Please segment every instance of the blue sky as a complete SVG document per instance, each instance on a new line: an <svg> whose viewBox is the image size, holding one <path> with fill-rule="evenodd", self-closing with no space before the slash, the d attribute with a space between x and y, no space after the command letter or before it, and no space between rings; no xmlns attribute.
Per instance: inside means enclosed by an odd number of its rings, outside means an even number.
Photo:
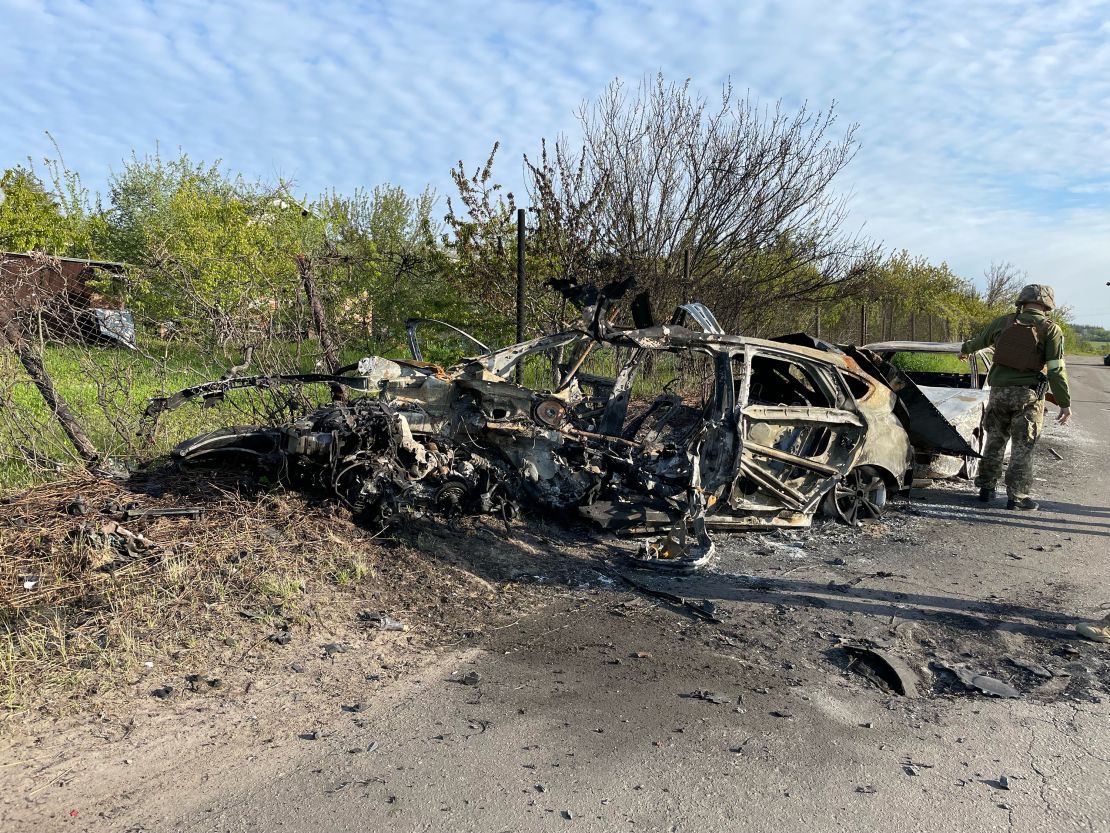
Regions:
<svg viewBox="0 0 1110 833"><path fill-rule="evenodd" d="M131 152L186 150L194 159L218 160L251 178L291 178L307 194L392 182L415 192L426 185L450 193L449 169L461 159L473 169L500 139L500 174L510 188L520 182L520 154L536 152L540 138L575 133L574 110L616 76L633 82L658 70L711 96L725 80L767 102L822 107L836 100L843 123L858 122L862 149L837 186L852 195L850 223L886 245L947 262L961 275L977 280L992 261L1011 261L1034 280L1056 284L1058 301L1071 305L1080 323L1110 323L1110 0L1031 2L844 0L760 2L638 0L473 2L299 0L147 0L0 0L0 114L0 168L54 153L44 130L55 136L69 165L97 190Z"/></svg>

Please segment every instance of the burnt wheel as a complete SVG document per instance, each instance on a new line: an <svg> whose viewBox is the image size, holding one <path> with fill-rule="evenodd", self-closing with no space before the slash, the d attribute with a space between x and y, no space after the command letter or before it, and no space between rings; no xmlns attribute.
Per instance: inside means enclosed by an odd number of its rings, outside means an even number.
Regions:
<svg viewBox="0 0 1110 833"><path fill-rule="evenodd" d="M966 456L962 467L959 473L959 477L966 480L974 480L978 473L980 463L980 459L975 457Z"/></svg>
<svg viewBox="0 0 1110 833"><path fill-rule="evenodd" d="M958 476L964 479L970 480L974 480L978 473L980 462L980 457L976 456L965 456L963 465ZM980 415L980 426L973 431L973 438L969 442L977 453L981 455L983 448L985 432L985 407Z"/></svg>
<svg viewBox="0 0 1110 833"><path fill-rule="evenodd" d="M887 487L880 473L871 467L865 466L851 470L828 494L825 500L824 511L827 516L836 518L845 524L856 526L861 519L875 519L880 518L887 499Z"/></svg>

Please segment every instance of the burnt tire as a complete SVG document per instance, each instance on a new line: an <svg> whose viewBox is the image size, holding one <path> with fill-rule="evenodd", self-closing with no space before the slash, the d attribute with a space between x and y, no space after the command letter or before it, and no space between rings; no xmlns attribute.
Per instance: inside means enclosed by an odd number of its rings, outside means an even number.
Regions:
<svg viewBox="0 0 1110 833"><path fill-rule="evenodd" d="M887 499L888 491L886 483L880 472L870 466L863 466L854 469L838 482L826 496L823 506L824 514L850 526L857 526L861 520L880 518Z"/></svg>
<svg viewBox="0 0 1110 833"><path fill-rule="evenodd" d="M958 476L966 480L974 480L978 473L981 457L965 456L963 465ZM973 433L973 447L976 452L981 454L983 449L985 433L985 407L980 418L980 425Z"/></svg>

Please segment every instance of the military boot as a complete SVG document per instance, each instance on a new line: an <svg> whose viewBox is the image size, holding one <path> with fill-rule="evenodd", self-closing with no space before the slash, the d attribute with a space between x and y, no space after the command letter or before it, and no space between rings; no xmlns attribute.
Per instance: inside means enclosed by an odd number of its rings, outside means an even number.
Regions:
<svg viewBox="0 0 1110 833"><path fill-rule="evenodd" d="M1039 503L1028 497L1015 500L1010 498L1005 506L1009 510L1034 511L1039 508Z"/></svg>
<svg viewBox="0 0 1110 833"><path fill-rule="evenodd" d="M1081 623L1076 626L1076 631L1082 636L1093 641L1104 642L1110 642L1110 615L1102 620L1097 622L1087 622Z"/></svg>
<svg viewBox="0 0 1110 833"><path fill-rule="evenodd" d="M996 497L996 489L992 487L983 487L979 489L978 498L980 502L989 503Z"/></svg>

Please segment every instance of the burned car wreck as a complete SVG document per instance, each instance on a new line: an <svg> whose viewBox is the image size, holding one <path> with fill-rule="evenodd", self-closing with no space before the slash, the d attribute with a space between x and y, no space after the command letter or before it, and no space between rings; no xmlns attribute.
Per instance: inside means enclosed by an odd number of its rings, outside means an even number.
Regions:
<svg viewBox="0 0 1110 833"><path fill-rule="evenodd" d="M879 515L890 493L910 488L914 458L909 413L871 354L798 336L768 341L725 334L705 306L685 304L667 324L632 327L611 326L610 301L603 293L583 307L583 326L481 354L445 368L424 362L410 327L413 360L366 358L334 375L252 376L202 384L151 402L146 415L152 419L189 401L208 401L237 388L329 384L336 400L286 424L223 429L182 442L172 453L182 463L246 460L290 486L332 494L368 523L385 524L414 515L493 514L509 521L521 510L576 511L612 530L663 533L644 542L638 560L662 567L689 569L706 563L714 552L709 530L807 526L819 510L850 524ZM529 386L516 382L518 371L531 380L546 368L545 382Z"/></svg>

